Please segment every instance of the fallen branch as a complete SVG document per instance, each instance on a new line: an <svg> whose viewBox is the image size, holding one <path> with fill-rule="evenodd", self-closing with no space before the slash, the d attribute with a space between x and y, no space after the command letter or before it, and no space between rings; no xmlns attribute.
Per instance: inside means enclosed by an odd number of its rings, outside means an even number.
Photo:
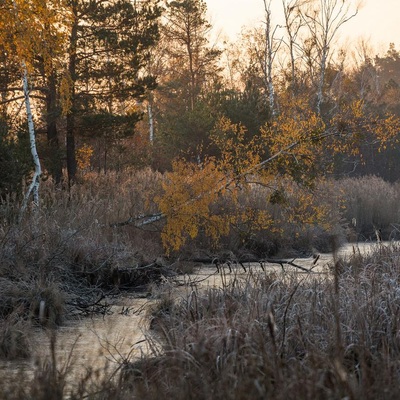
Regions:
<svg viewBox="0 0 400 400"><path fill-rule="evenodd" d="M121 227L129 225L134 225L137 227L141 227L158 221L166 217L165 216L165 215L161 213L156 213L158 214L145 215L141 215L134 217L132 217L132 216L125 221L120 222L112 223L108 226L113 227Z"/></svg>
<svg viewBox="0 0 400 400"><path fill-rule="evenodd" d="M277 264L281 266L282 270L284 270L284 265L289 265L296 268L308 273L312 271L312 268L308 269L297 264L295 262L296 259L289 260L285 259L274 259L270 258L264 259L259 259L255 257L248 257L236 259L223 259L217 257L213 258L197 258L188 260L188 261L199 262L205 264L211 264L216 267L218 272L220 267L226 264L232 273L232 264L237 264L241 266L247 273L244 263L259 263L263 271L265 271L264 265L265 263L272 264Z"/></svg>
<svg viewBox="0 0 400 400"><path fill-rule="evenodd" d="M257 171L265 168L267 164L273 161L283 154L295 148L303 142L298 140L285 147L273 155L257 164L250 167L242 173L235 176L222 184L222 180L216 182L215 188L207 192L199 194L199 195L176 207L178 209L183 206L197 201L201 199L206 195L212 193L219 193L226 189L239 180ZM121 227L129 225L133 225L139 228L148 225L166 218L168 216L163 213L155 213L157 214L143 215L132 217L132 216L125 221L112 223L108 226L112 227ZM330 132L329 130L317 137L313 136L308 137L305 141L311 141L322 140L335 134L335 132Z"/></svg>
<svg viewBox="0 0 400 400"><path fill-rule="evenodd" d="M286 260L282 259L267 259L259 261L260 263L265 262L272 264L279 264L284 272L284 267L282 266L286 264L292 266L306 272L310 272L312 271L299 265L294 263L294 261L297 259L294 259L291 261Z"/></svg>

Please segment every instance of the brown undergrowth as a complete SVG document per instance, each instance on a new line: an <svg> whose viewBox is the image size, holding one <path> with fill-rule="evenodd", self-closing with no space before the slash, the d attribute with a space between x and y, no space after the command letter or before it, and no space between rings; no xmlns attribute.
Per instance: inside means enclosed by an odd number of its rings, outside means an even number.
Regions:
<svg viewBox="0 0 400 400"><path fill-rule="evenodd" d="M153 327L163 346L163 351L155 356L131 364L131 369L126 368L123 383L132 393L135 398L157 399L161 396L177 399L266 399L396 399L399 392L400 327L399 323L400 303L400 248L396 246L380 246L372 253L365 256L355 252L348 260L335 260L340 267L332 268L332 272L326 275L283 274L249 275L245 281L237 281L221 289L194 290L183 300L176 302L162 300ZM332 273L337 274L336 279L332 279Z"/></svg>
<svg viewBox="0 0 400 400"><path fill-rule="evenodd" d="M143 290L149 283L156 282L166 273L163 266L153 261L163 252L157 235L151 232L130 227L112 228L110 224L132 215L152 213L155 207L148 196L158 190L160 175L147 169L133 175L125 174L121 187L115 188L121 178L111 173L73 186L70 190L56 190L50 181L42 183L40 209L31 208L22 221L18 223L18 203L16 199L5 199L0 206L0 357L4 359L26 358L30 355L29 335L32 328L39 325L53 328L62 324L67 318L108 312L105 296L118 294L122 290Z"/></svg>
<svg viewBox="0 0 400 400"><path fill-rule="evenodd" d="M80 392L70 396L64 387L49 398L83 398L90 393L92 399L157 398L162 395L171 398L224 398L228 399L257 398L397 398L399 378L400 338L398 322L400 310L400 250L395 246L378 246L375 252L366 256L356 250L348 260L337 260L329 275L293 273L256 275L248 271L247 278L219 288L200 291L193 287L186 298L179 301L164 295L152 323L154 357L145 357L138 362L127 358L110 380L98 380L95 371L88 371L87 379L77 382ZM125 289L144 288L150 283L161 282L173 260L157 261L163 253L160 238L161 225L153 225L147 230L127 226L111 227L113 223L141 214L152 214L158 211L152 199L160 190L161 175L147 170L134 175L98 177L66 191L54 191L50 183L43 183L41 208L36 212L32 209L20 224L16 223L18 203L2 203L0 233L0 357L4 359L29 358L31 351L30 335L39 325L54 329L72 316L107 312L104 296ZM47 364L38 364L34 380L28 375L15 383L21 394L5 395L5 387L0 386L0 398L30 399L38 384L59 386ZM286 246L300 245L306 249L321 232L319 227L310 226L293 240L283 226L282 236L288 236ZM252 199L242 200L262 206L266 193L259 191ZM324 196L336 202L330 194L336 187L321 189ZM201 239L186 250L204 248ZM239 238L233 236L224 243L235 246ZM179 260L179 271L185 270L185 261ZM251 240L265 240L264 236L256 234ZM335 211L335 224L340 213Z"/></svg>
<svg viewBox="0 0 400 400"><path fill-rule="evenodd" d="M110 371L105 379L88 367L87 374L75 382L75 389L68 390L65 383L66 376L55 373L51 363L37 365L33 377L24 376L24 384L14 386L11 397L4 397L8 386L4 381L0 387L0 398L26 399L34 392L39 398L54 399L72 398L77 399L155 399L164 398L187 399L396 399L399 391L400 327L400 248L395 244L388 246L378 245L368 255L361 254L355 247L352 255L345 259L335 259L329 272L316 274L294 273L249 272L244 279L232 279L220 288L188 289L186 295L177 296L170 287L161 295L157 305L152 311L151 334L148 339L152 353L137 359L130 360L128 354L115 372ZM66 374L68 368L57 368Z"/></svg>

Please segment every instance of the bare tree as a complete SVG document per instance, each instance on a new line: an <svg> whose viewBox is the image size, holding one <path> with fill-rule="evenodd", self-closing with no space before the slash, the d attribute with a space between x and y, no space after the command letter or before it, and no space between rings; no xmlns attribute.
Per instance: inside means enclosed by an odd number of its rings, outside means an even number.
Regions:
<svg viewBox="0 0 400 400"><path fill-rule="evenodd" d="M284 27L286 31L287 37L284 41L288 48L290 60L290 79L293 94L296 90L297 86L296 64L297 54L300 46L298 42L298 37L303 26L304 26L304 22L301 16L300 9L310 2L310 0L282 0L285 25Z"/></svg>
<svg viewBox="0 0 400 400"><path fill-rule="evenodd" d="M359 92L359 97L363 100L374 100L381 95L381 89L379 79L379 74L375 65L374 64L374 56L375 51L368 40L365 38L360 38L353 48L353 61L355 68L353 72L353 78L357 85Z"/></svg>
<svg viewBox="0 0 400 400"><path fill-rule="evenodd" d="M324 91L325 75L329 57L332 52L332 45L337 36L338 32L343 25L357 15L360 4L353 7L350 0L313 0L306 3L306 6L300 8L300 14L308 30L309 38L310 42L316 47L316 54L318 66L317 89L317 99L316 110L319 115L321 111L321 106L324 100Z"/></svg>
<svg viewBox="0 0 400 400"><path fill-rule="evenodd" d="M262 31L256 28L249 34L245 34L249 43L249 53L255 60L257 64L257 68L261 71L261 77L266 94L268 104L272 115L276 114L275 88L274 86L273 75L274 63L280 47L282 43L282 39L277 39L276 35L279 25L273 25L271 7L272 0L263 0L264 4L264 27Z"/></svg>
<svg viewBox="0 0 400 400"><path fill-rule="evenodd" d="M276 32L278 28L278 25L273 26L271 16L271 6L272 0L263 0L264 4L265 18L264 25L265 23L265 45L263 57L263 60L261 64L264 76L265 83L268 88L269 105L272 115L275 115L276 111L275 98L275 91L272 76L273 78L273 67L274 61L282 41L276 39Z"/></svg>

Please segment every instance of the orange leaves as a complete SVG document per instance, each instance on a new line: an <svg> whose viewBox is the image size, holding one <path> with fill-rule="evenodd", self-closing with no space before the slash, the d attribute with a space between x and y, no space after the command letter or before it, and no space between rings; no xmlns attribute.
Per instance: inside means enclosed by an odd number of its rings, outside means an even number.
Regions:
<svg viewBox="0 0 400 400"><path fill-rule="evenodd" d="M81 171L84 171L89 169L91 164L91 159L93 155L94 151L93 147L86 144L83 144L76 152L77 165Z"/></svg>
<svg viewBox="0 0 400 400"><path fill-rule="evenodd" d="M264 150L264 144L261 135L250 137L246 128L240 124L234 124L227 117L222 117L218 122L213 132L212 139L215 145L220 149L221 155L219 162L219 167L226 172L232 173L236 176L243 175L256 164L260 163Z"/></svg>
<svg viewBox="0 0 400 400"><path fill-rule="evenodd" d="M393 146L398 143L399 139L400 125L400 121L398 117L392 114L388 114L376 124L374 128L374 133L376 138L379 142L379 151L386 149L389 146Z"/></svg>
<svg viewBox="0 0 400 400"><path fill-rule="evenodd" d="M49 66L52 62L52 58L60 50L64 37L67 33L66 20L64 11L67 9L62 0L54 0L50 1L44 0L5 0L1 6L0 15L0 43L6 50L15 53L20 61L25 63L28 68L36 55L40 55L43 59L45 68L49 68Z"/></svg>
<svg viewBox="0 0 400 400"><path fill-rule="evenodd" d="M233 124L228 118L221 118L214 130L212 140L221 152L219 158L209 158L200 164L178 160L173 163L173 171L167 174L163 186L165 193L158 201L162 213L168 218L161 237L167 250L179 250L189 238L193 239L202 233L216 244L221 236L227 235L233 227L250 241L255 232L266 230L279 234L281 226L289 226L294 231L316 225L323 229L330 230L333 210L332 205L310 189L315 180L323 178L329 165L327 159L336 152L345 152L349 154L357 154L361 145L366 138L372 139L382 148L397 141L400 125L399 119L391 115L383 117L373 116L366 112L363 102L359 101L343 106L339 113L327 122L314 112L304 100L291 98L280 103L280 114L262 128L259 134L251 136L241 124ZM256 188L262 188L262 198L255 201Z"/></svg>
<svg viewBox="0 0 400 400"><path fill-rule="evenodd" d="M352 155L359 155L361 147L367 142L370 144L375 144L379 151L398 142L398 135L400 131L400 119L392 114L387 114L382 117L368 112L366 106L362 100L357 100L348 105L344 105L340 111L332 118L331 124L336 134L334 138L329 145L333 152L338 153L344 153Z"/></svg>
<svg viewBox="0 0 400 400"><path fill-rule="evenodd" d="M317 193L311 191L304 187L288 183L286 186L287 194L290 201L287 202L285 210L285 215L288 222L296 226L317 224L322 225L328 224L327 217L329 211L326 205L322 202L317 201Z"/></svg>
<svg viewBox="0 0 400 400"><path fill-rule="evenodd" d="M197 237L199 230L203 229L208 237L216 240L229 229L229 216L212 213L212 207L224 193L226 180L225 176L218 170L214 160L209 159L201 164L189 163L182 160L173 161L173 171L166 174L166 179L163 183L164 195L158 201L162 213L167 216L167 223L162 234L162 239L166 249L177 250L184 245L187 239Z"/></svg>
<svg viewBox="0 0 400 400"><path fill-rule="evenodd" d="M70 111L72 107L72 97L73 83L72 79L70 75L67 71L65 71L61 79L60 86L60 95L61 111L63 116L66 116Z"/></svg>
<svg viewBox="0 0 400 400"><path fill-rule="evenodd" d="M215 128L212 139L221 152L218 159L210 158L199 164L178 160L173 163L173 171L166 174L166 179L163 185L164 195L157 200L161 211L168 219L161 235L166 251L179 250L189 238L194 239L201 233L216 243L221 236L228 234L232 226L250 238L253 232L268 229L272 231L279 231L271 212L277 207L286 208L285 202L274 207L268 200L274 192L276 174L287 174L289 169L293 169L289 175L294 175L300 171L299 180L305 180L305 170L312 168L319 153L317 149L318 143L316 139L324 129L324 124L316 115L307 109L302 109L299 104L280 116L269 126L264 128L258 135L251 136L241 124L234 124L226 118L221 118ZM290 215L295 219L310 209L311 198L300 198L298 207L299 211L292 209ZM260 185L266 190L263 200L256 205L251 200L255 193L255 188ZM275 158L271 157L269 162L263 161L267 152L281 154ZM320 215L313 207L307 218L309 224L312 219L312 214ZM281 149L289 149L293 142L297 145L283 153ZM305 208L301 209L303 202Z"/></svg>
<svg viewBox="0 0 400 400"><path fill-rule="evenodd" d="M296 181L305 183L314 177L322 151L322 147L320 142L321 138L326 131L326 127L321 117L312 111L307 104L300 99L296 99L290 98L287 103L283 105L280 115L270 124L263 127L262 130L270 154L279 154L274 164L269 165L269 168L278 173L288 174L293 177ZM287 149L292 145L291 149L282 152L282 149Z"/></svg>

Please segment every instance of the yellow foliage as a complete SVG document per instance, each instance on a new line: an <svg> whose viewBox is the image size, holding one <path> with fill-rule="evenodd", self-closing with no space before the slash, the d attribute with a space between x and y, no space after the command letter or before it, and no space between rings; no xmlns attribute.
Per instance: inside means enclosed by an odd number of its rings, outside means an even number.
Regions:
<svg viewBox="0 0 400 400"><path fill-rule="evenodd" d="M93 154L94 151L92 147L86 144L85 144L78 149L77 148L76 154L76 158L77 164L79 169L83 171L89 169L91 162L91 158Z"/></svg>
<svg viewBox="0 0 400 400"><path fill-rule="evenodd" d="M332 211L327 202L319 200L318 194L311 190L314 181L324 176L328 164L324 161L325 149L357 155L363 138L369 133L381 148L397 141L400 124L399 119L391 115L380 118L367 114L363 102L357 101L345 106L331 121L325 123L319 115L312 111L307 103L300 98L290 98L280 103L280 114L262 128L259 134L251 137L244 126L234 123L224 117L219 120L211 138L220 151L220 158L209 158L200 164L186 162L180 159L173 162L173 171L168 173L163 184L164 195L157 199L161 212L168 218L161 235L166 251L179 250L189 238L195 238L201 233L216 242L234 226L246 237L251 237L254 232L267 229L272 232L279 232L281 226L293 225L293 231L316 224L327 230L331 229ZM250 200L257 185L268 189L262 204L256 207ZM273 214L278 207L279 213Z"/></svg>
<svg viewBox="0 0 400 400"><path fill-rule="evenodd" d="M60 101L61 105L62 115L65 116L68 114L71 109L72 105L72 94L73 82L71 77L69 73L65 73L62 77L60 85Z"/></svg>
<svg viewBox="0 0 400 400"><path fill-rule="evenodd" d="M227 117L222 117L217 123L211 138L214 143L221 151L221 157L219 161L219 168L225 171L225 173L232 173L236 176L240 176L244 174L255 165L259 164L264 153L265 146L261 135L250 137L246 128L240 124L233 124Z"/></svg>
<svg viewBox="0 0 400 400"><path fill-rule="evenodd" d="M166 249L178 250L186 241L188 237L195 238L198 234L200 229L204 229L209 237L216 240L222 235L227 233L229 226L229 216L223 215L213 215L211 207L225 192L226 176L218 170L214 160L210 158L201 164L191 163L179 159L173 162L173 171L166 174L166 179L163 183L164 195L157 199L162 212L167 218L167 223L162 234L162 239Z"/></svg>
<svg viewBox="0 0 400 400"><path fill-rule="evenodd" d="M300 98L288 98L286 103L282 107L282 111L270 124L266 124L261 130L270 154L273 155L278 155L273 162L268 164L269 172L275 174L279 174L283 172L293 177L297 182L310 183L316 175L320 173L319 168L319 163L323 150L321 143L324 137L326 130L326 126L321 117L310 109L307 103Z"/></svg>
<svg viewBox="0 0 400 400"><path fill-rule="evenodd" d="M398 141L398 134L400 130L400 122L399 118L389 113L383 117L376 115L372 115L367 109L363 101L356 101L348 105L344 105L340 111L332 119L331 124L336 134L331 140L327 142L331 150L338 153L345 153L351 155L361 155L360 151L361 147L367 139L371 143L376 143L380 151L391 145L395 145Z"/></svg>
<svg viewBox="0 0 400 400"><path fill-rule="evenodd" d="M0 15L0 43L6 51L11 52L17 56L21 63L25 64L29 71L36 55L40 55L44 62L45 73L49 73L53 65L55 55L61 53L61 48L68 33L68 8L66 0L3 0Z"/></svg>
<svg viewBox="0 0 400 400"><path fill-rule="evenodd" d="M300 142L296 153L303 163L312 163L311 158L316 159L316 152L301 144L313 142L305 133L316 135L322 130L323 125L316 115L309 114L295 121L287 121L283 115L280 120L282 136L271 135L279 128L277 123L269 132L266 127L259 135L248 137L248 132L241 124L233 124L228 118L221 118L216 127L212 139L221 151L220 159L210 158L199 164L187 162L180 159L173 162L172 172L166 174L166 179L163 184L164 195L157 199L161 211L168 219L162 233L162 239L167 252L179 250L189 238L195 238L202 232L216 243L221 236L228 234L231 226L238 227L244 236L251 237L252 232L268 229L277 232L279 229L267 206L269 201L267 196L260 208L255 208L250 200L256 184L261 184L265 187L275 180L276 169L272 168L273 173L268 169L260 174L262 159L265 154L267 143L271 143L271 148L276 151L296 140ZM325 212L312 204L311 193L308 198L305 191L298 199L297 203L288 207L285 216L289 223L302 220L309 224L325 217ZM274 192L270 191L271 199ZM272 142L274 136L276 141Z"/></svg>

